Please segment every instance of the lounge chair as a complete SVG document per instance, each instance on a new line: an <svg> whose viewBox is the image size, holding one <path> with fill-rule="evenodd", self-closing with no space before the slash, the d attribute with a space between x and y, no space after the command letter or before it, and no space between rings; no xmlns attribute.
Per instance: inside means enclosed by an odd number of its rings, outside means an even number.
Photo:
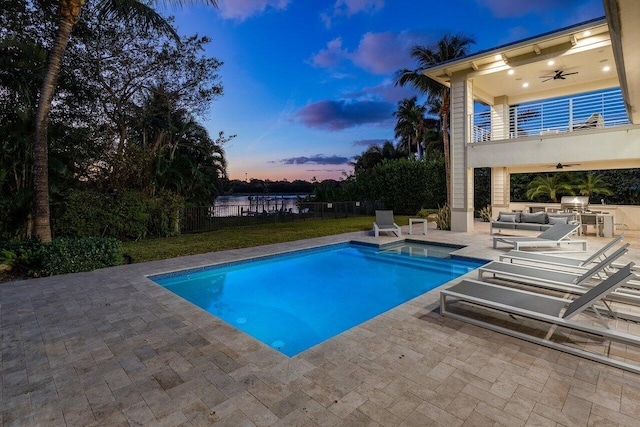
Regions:
<svg viewBox="0 0 640 427"><path fill-rule="evenodd" d="M577 244L582 245L582 251L586 251L587 242L583 240L571 240L570 236L579 228L579 224L563 224L559 223L554 225L539 235L530 237L526 236L514 237L493 237L493 249L497 248L497 244L500 242L514 247L517 251L522 247L538 247L561 246L567 244Z"/></svg>
<svg viewBox="0 0 640 427"><path fill-rule="evenodd" d="M592 263L599 261L605 257L607 252L623 240L624 235L619 235L610 241L604 246L585 259L567 257L546 253L512 250L504 254L500 254L500 261L506 260L512 263L524 263L543 264L551 266L575 268L579 269L590 268ZM617 263L613 263L612 267L619 268L625 264Z"/></svg>
<svg viewBox="0 0 640 427"><path fill-rule="evenodd" d="M538 287L559 292L581 295L587 292L591 286L590 280L606 278L608 274L605 269L622 256L628 252L629 243L627 243L610 255L596 263L588 270L581 272L560 271L532 266L493 261L478 268L478 279L483 280L485 274L490 274L495 279L507 280L515 284ZM629 280L625 287L616 291L609 296L611 301L640 306L640 283ZM637 314L632 316L630 312L625 318L639 320L640 318Z"/></svg>
<svg viewBox="0 0 640 427"><path fill-rule="evenodd" d="M394 222L393 211L391 210L376 210L376 222L373 223L375 237L379 237L379 232L391 232L395 233L399 237L401 237L401 228Z"/></svg>
<svg viewBox="0 0 640 427"><path fill-rule="evenodd" d="M627 243L613 253L596 263L587 270L582 272L552 270L547 268L499 261L492 261L478 268L478 279L482 280L485 274L490 274L495 278L500 278L517 281L566 285L580 286L599 273L603 273L606 267L628 252L629 243Z"/></svg>
<svg viewBox="0 0 640 427"><path fill-rule="evenodd" d="M640 367L624 361L611 358L607 350L602 354L589 351L586 348L592 348L593 343L580 349L566 343L571 340L581 339L581 335L565 337L556 342L551 340L558 326L571 330L595 335L619 343L640 346L640 337L606 328L606 323L604 328L572 320L576 316L587 308L593 308L600 321L605 322L596 309L595 304L631 279L634 275L629 264L584 294L573 301L495 285L471 280L464 280L440 293L440 314L481 327L609 365L640 374ZM460 302L487 308L513 316L519 316L549 324L551 327L544 338L496 324L459 312L450 311L447 306L448 297Z"/></svg>

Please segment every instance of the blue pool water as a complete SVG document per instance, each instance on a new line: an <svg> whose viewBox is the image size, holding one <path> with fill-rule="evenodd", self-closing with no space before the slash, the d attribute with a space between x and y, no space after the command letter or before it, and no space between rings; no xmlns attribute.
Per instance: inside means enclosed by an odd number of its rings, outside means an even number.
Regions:
<svg viewBox="0 0 640 427"><path fill-rule="evenodd" d="M423 249L402 250L404 246L381 250L376 247L355 244L340 244L304 251L247 261L149 277L171 291L288 356L293 356L346 330L480 266L482 261L449 258L447 254L451 249L431 245L432 250L438 257L423 255L429 253Z"/></svg>

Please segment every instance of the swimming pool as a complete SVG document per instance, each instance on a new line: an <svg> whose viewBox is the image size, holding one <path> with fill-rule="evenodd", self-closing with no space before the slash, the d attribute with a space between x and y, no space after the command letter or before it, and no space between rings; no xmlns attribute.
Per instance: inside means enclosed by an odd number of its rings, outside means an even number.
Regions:
<svg viewBox="0 0 640 427"><path fill-rule="evenodd" d="M162 286L284 354L291 357L346 330L482 265L484 261L443 257L441 246L436 249L441 258L408 256L407 251L380 251L377 246L349 243L323 247L251 260L159 275L149 278Z"/></svg>

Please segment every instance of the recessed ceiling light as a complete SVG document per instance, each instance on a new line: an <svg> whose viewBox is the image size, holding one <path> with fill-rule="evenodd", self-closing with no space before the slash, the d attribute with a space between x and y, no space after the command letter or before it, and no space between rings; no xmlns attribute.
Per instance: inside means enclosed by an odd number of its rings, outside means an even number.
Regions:
<svg viewBox="0 0 640 427"><path fill-rule="evenodd" d="M546 63L550 66L551 66L555 64L556 63L552 60L551 60Z"/></svg>
<svg viewBox="0 0 640 427"><path fill-rule="evenodd" d="M604 66L603 69L604 72L606 72L610 71L611 67L610 69L610 66Z"/></svg>
<svg viewBox="0 0 640 427"><path fill-rule="evenodd" d="M508 70L508 74L511 75L513 75L515 71L513 69L509 69L511 70Z"/></svg>
<svg viewBox="0 0 640 427"><path fill-rule="evenodd" d="M590 36L591 34L591 32L587 30L588 31L584 31L583 35L586 37Z"/></svg>
<svg viewBox="0 0 640 427"><path fill-rule="evenodd" d="M496 56L495 54L495 60L502 60L502 56L501 54L497 54Z"/></svg>
<svg viewBox="0 0 640 427"><path fill-rule="evenodd" d="M522 87L525 88L527 88L529 85L530 84L526 82L524 83L523 83Z"/></svg>

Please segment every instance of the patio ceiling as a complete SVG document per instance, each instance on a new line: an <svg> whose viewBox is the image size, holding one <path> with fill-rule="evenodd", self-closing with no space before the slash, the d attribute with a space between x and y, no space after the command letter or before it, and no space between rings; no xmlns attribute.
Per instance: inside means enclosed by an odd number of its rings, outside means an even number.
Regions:
<svg viewBox="0 0 640 427"><path fill-rule="evenodd" d="M506 96L509 105L616 87L621 88L631 123L640 124L640 48L640 0L603 0L606 18L596 20L511 44L502 46L432 67L423 71L425 75L448 86L452 78L466 76L472 80L475 100L493 105L496 97ZM567 73L578 72L563 79L546 80L540 76L552 76L557 69Z"/></svg>
<svg viewBox="0 0 640 427"><path fill-rule="evenodd" d="M604 18L520 42L493 49L453 61L448 62L424 71L426 75L448 86L452 77L465 76L473 81L474 99L489 104L494 104L496 97L508 96L508 103L512 105L520 103L598 90L620 86L608 25ZM567 76L563 79L555 79L542 76L553 76L556 70L561 70L565 73L578 73Z"/></svg>

